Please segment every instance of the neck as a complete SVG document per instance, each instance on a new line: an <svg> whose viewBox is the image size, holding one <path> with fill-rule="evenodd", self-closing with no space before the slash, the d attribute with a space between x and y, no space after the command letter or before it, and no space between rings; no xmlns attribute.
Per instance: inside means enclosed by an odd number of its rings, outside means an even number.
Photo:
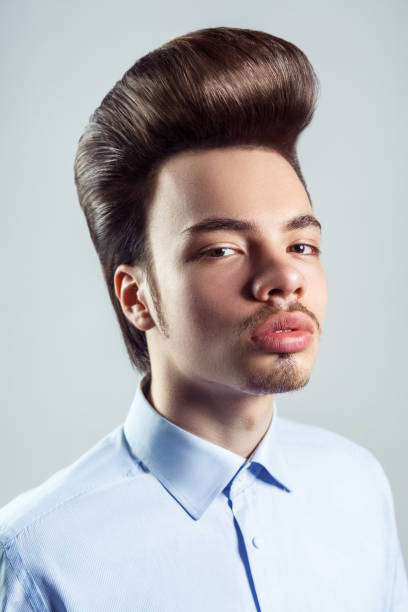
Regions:
<svg viewBox="0 0 408 612"><path fill-rule="evenodd" d="M219 383L203 381L197 382L175 377L174 374L165 381L150 376L146 377L142 388L146 398L155 410L168 420L185 430L225 448L245 458L250 457L264 436L272 420L274 399L270 394L257 395L246 393Z"/></svg>

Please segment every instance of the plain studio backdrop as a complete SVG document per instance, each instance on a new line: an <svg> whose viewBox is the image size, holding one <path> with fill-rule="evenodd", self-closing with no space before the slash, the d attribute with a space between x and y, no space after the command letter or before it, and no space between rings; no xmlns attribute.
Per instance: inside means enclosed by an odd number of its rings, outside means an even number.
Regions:
<svg viewBox="0 0 408 612"><path fill-rule="evenodd" d="M408 560L407 415L407 227L406 174L407 152L407 1L263 1L151 2L91 0L66 2L51 0L2 0L1 9L2 224L2 382L1 387L0 506L23 491L38 484L74 460L125 419L136 387L137 375L131 367L74 186L73 163L78 140L91 114L111 87L138 58L176 36L204 27L229 26L263 30L293 42L306 53L320 79L321 91L315 116L298 141L299 160L311 195L314 211L323 226L322 259L329 281L329 302L320 351L309 383L302 391L276 396L281 416L334 430L369 449L381 462L391 483L403 554Z"/></svg>

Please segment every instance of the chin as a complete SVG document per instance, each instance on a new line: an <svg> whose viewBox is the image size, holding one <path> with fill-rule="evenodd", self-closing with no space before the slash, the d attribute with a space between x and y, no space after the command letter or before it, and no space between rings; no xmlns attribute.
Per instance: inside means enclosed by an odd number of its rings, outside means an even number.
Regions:
<svg viewBox="0 0 408 612"><path fill-rule="evenodd" d="M267 394L284 393L299 390L305 387L310 380L312 367L310 364L302 364L300 360L296 357L296 353L276 353L274 362L267 365L259 366L243 373L243 386L249 391L258 394Z"/></svg>

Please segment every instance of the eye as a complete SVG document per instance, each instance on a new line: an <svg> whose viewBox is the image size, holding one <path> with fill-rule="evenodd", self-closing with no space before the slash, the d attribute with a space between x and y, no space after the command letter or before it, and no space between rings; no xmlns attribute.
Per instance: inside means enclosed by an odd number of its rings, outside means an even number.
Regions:
<svg viewBox="0 0 408 612"><path fill-rule="evenodd" d="M316 246L303 243L298 243L288 248L290 249L294 249L296 253L306 255L317 255L321 254L321 250L317 247Z"/></svg>
<svg viewBox="0 0 408 612"><path fill-rule="evenodd" d="M210 257L209 253L216 253L222 251L231 250L229 251L233 251L235 250L229 247L216 247L203 252L200 255L199 253L199 257L209 256L210 258L219 259L224 257Z"/></svg>

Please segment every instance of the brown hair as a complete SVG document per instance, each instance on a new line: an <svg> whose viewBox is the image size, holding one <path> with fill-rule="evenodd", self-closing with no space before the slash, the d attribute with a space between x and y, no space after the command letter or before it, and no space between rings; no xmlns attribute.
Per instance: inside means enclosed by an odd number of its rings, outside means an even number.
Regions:
<svg viewBox="0 0 408 612"><path fill-rule="evenodd" d="M145 334L130 323L123 313L114 290L114 272L120 264L140 265L152 280L153 260L146 230L146 213L154 192L155 182L159 169L165 160L178 152L229 146L262 146L280 152L293 167L307 191L297 158L296 143L299 135L312 119L319 92L318 80L310 63L304 53L292 43L264 32L238 28L219 27L199 30L177 37L139 59L114 86L94 112L79 142L74 169L79 202L85 214L91 237L101 262L104 276L132 364L141 372L150 373L150 362Z"/></svg>

